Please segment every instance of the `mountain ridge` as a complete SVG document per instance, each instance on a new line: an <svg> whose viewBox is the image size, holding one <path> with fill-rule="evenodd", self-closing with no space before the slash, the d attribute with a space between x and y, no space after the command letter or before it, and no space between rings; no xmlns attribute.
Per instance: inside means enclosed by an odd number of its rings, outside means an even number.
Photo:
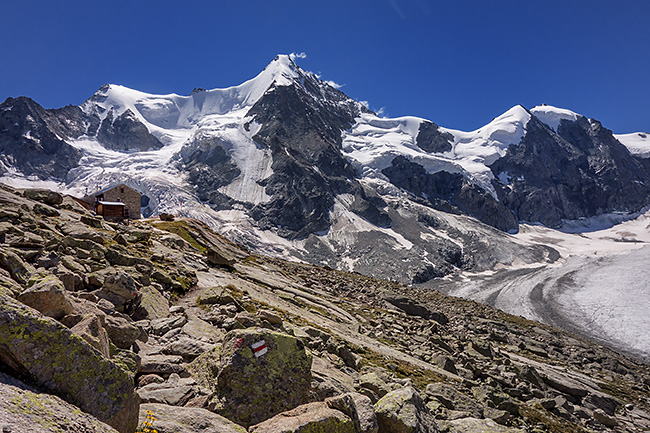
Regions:
<svg viewBox="0 0 650 433"><path fill-rule="evenodd" d="M13 108L10 99L1 105L0 117L13 126L0 131L2 181L36 185L35 178L57 182L62 190L80 195L118 181L139 188L150 200L143 213L177 212L203 220L235 240L268 253L363 272L408 283L469 269L481 271L497 264L510 265L516 256L527 262L551 257L537 246L524 245L483 227L479 221L507 232L516 232L520 221L541 222L555 227L567 218L576 219L614 211L634 212L646 205L650 194L650 165L628 152L609 131L568 110L543 105L529 110L517 105L471 133L449 129L418 117L382 118L311 73L301 70L288 55L279 55L256 77L230 88L194 91L189 95L152 95L116 85L105 85L79 107L39 111L35 119L27 109ZM35 123L54 143L48 149L25 155L20 146L35 145L30 135ZM488 249L473 240L478 233L500 248ZM397 250L403 266L385 267ZM563 176L558 167L574 167ZM531 138L534 131L546 145ZM563 159L554 163L553 151ZM597 202L599 195L614 197ZM598 151L603 145L615 151ZM375 251L368 255L370 243ZM536 112L548 123L536 118Z"/></svg>

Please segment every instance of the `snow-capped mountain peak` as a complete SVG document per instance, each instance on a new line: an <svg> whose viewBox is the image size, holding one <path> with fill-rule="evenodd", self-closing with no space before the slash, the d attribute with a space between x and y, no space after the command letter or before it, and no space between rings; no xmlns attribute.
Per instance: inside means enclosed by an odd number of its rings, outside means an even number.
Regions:
<svg viewBox="0 0 650 433"><path fill-rule="evenodd" d="M96 113L102 121L112 109L114 119L126 112L130 111L155 134L157 128L167 129L190 128L203 118L214 114L221 115L231 112L252 107L272 86L288 86L304 72L286 55L278 55L264 70L255 77L237 86L194 91L188 96L173 94L161 95L151 94L131 89L122 85L110 84L104 85L89 99L83 104L82 109L88 114Z"/></svg>
<svg viewBox="0 0 650 433"><path fill-rule="evenodd" d="M544 104L531 108L530 112L534 115L541 121L556 132L562 120L576 121L581 115L570 110L556 107Z"/></svg>

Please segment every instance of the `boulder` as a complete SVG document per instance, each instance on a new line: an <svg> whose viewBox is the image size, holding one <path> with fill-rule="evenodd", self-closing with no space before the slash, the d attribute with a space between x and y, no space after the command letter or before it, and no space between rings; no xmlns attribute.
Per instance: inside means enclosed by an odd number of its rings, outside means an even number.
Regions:
<svg viewBox="0 0 650 433"><path fill-rule="evenodd" d="M497 424L496 422L490 419L463 418L448 422L449 428L449 433L525 433L527 430L513 427L508 427Z"/></svg>
<svg viewBox="0 0 650 433"><path fill-rule="evenodd" d="M410 386L409 386L390 392L380 399L375 405L375 410L379 427L379 432L394 433L437 433L438 429L433 416L418 393L416 389Z"/></svg>
<svg viewBox="0 0 650 433"><path fill-rule="evenodd" d="M130 374L133 379L139 370L141 363L141 357L136 353L130 350L118 349L112 347L111 354L111 360L125 371Z"/></svg>
<svg viewBox="0 0 650 433"><path fill-rule="evenodd" d="M11 277L10 273L4 269L0 267L0 288L6 289L10 292L12 296L16 296L22 292L23 288L14 281Z"/></svg>
<svg viewBox="0 0 650 433"><path fill-rule="evenodd" d="M181 407L162 404L148 403L150 404L142 404L140 410L140 424L147 420L147 412L151 413L156 419L153 423L153 429L161 433L246 433L246 429L219 415L202 408Z"/></svg>
<svg viewBox="0 0 650 433"><path fill-rule="evenodd" d="M143 403L161 403L174 406L182 406L188 402L194 395L194 387L187 385L175 386L164 383L159 384L152 384L144 386L137 391L140 398Z"/></svg>
<svg viewBox="0 0 650 433"><path fill-rule="evenodd" d="M348 393L326 399L326 403L330 408L338 410L342 412L352 419L354 424L356 433L378 433L378 424L373 405L369 397L363 395L358 393Z"/></svg>
<svg viewBox="0 0 650 433"><path fill-rule="evenodd" d="M84 339L89 344L96 349L106 358L110 358L110 342L105 329L103 328L101 319L96 315L89 315L84 318L78 323L71 328L72 332Z"/></svg>
<svg viewBox="0 0 650 433"><path fill-rule="evenodd" d="M169 302L154 286L146 286L140 289L141 296L140 301L135 310L132 316L135 320L139 320L146 319L153 320L167 317L169 314Z"/></svg>
<svg viewBox="0 0 650 433"><path fill-rule="evenodd" d="M65 235L75 237L75 238L90 239L99 244L103 244L105 240L105 236L110 237L100 231L89 228L87 225L79 221L68 221L57 224L57 228Z"/></svg>
<svg viewBox="0 0 650 433"><path fill-rule="evenodd" d="M197 302L200 304L208 304L206 305L216 304L225 305L236 301L230 292L230 290L225 287L214 287L202 293Z"/></svg>
<svg viewBox="0 0 650 433"><path fill-rule="evenodd" d="M179 356L165 355L149 355L142 358L138 373L143 374L156 374L165 375L175 373L179 374L185 371L185 368L182 364L183 358Z"/></svg>
<svg viewBox="0 0 650 433"><path fill-rule="evenodd" d="M279 414L263 422L249 428L249 433L319 433L323 432L332 433L355 433L355 429L353 421L347 416L341 412L331 408L325 402L313 402L315 403L304 404L293 409Z"/></svg>
<svg viewBox="0 0 650 433"><path fill-rule="evenodd" d="M378 374L373 372L363 374L359 378L359 387L367 389L373 392L376 396L380 398L386 395L390 390L390 389L384 380Z"/></svg>
<svg viewBox="0 0 650 433"><path fill-rule="evenodd" d="M140 329L131 322L123 317L108 315L105 320L105 328L112 343L119 348L125 349L129 349L138 338L142 332Z"/></svg>
<svg viewBox="0 0 650 433"><path fill-rule="evenodd" d="M199 318L192 315L189 315L187 323L182 328L182 333L192 338L197 339L211 343L214 343L222 341L225 333L222 329L214 327L209 323Z"/></svg>
<svg viewBox="0 0 650 433"><path fill-rule="evenodd" d="M106 275L105 276L102 287L94 293L99 297L109 301L119 309L124 308L125 304L133 302L138 299L138 282L126 272L118 271L116 272L111 272Z"/></svg>
<svg viewBox="0 0 650 433"><path fill-rule="evenodd" d="M613 428L617 426L618 422L614 416L610 416L601 409L597 409L593 411L593 416L595 420L606 427Z"/></svg>
<svg viewBox="0 0 650 433"><path fill-rule="evenodd" d="M17 299L23 303L39 311L43 314L58 320L74 311L74 307L61 281L53 275L47 275L35 281L31 280L34 284L19 295Z"/></svg>
<svg viewBox="0 0 650 433"><path fill-rule="evenodd" d="M170 355L177 355L181 356L185 359L193 359L210 350L214 346L186 337L182 337L175 341L174 341L163 348L162 353Z"/></svg>
<svg viewBox="0 0 650 433"><path fill-rule="evenodd" d="M81 411L75 406L56 396L44 393L10 376L0 372L0 424L0 431L16 433L28 432L37 433L65 432L70 433L118 433L115 429L91 416Z"/></svg>
<svg viewBox="0 0 650 433"><path fill-rule="evenodd" d="M35 214L42 215L50 217L59 216L60 212L54 208L50 206L38 203L34 204L33 209L32 209Z"/></svg>
<svg viewBox="0 0 650 433"><path fill-rule="evenodd" d="M24 197L46 204L50 206L55 206L61 204L63 201L63 196L56 192L50 190L44 189L26 189L23 193Z"/></svg>
<svg viewBox="0 0 650 433"><path fill-rule="evenodd" d="M61 265L59 265L52 271L63 284L66 290L71 291L79 291L83 289L85 284L84 278L81 273L76 273Z"/></svg>
<svg viewBox="0 0 650 433"><path fill-rule="evenodd" d="M151 332L156 335L163 335L173 329L182 328L188 321L185 316L175 316L153 320L151 322Z"/></svg>
<svg viewBox="0 0 650 433"><path fill-rule="evenodd" d="M261 309L257 311L257 316L258 314L259 318L267 321L271 324L274 325L281 325L283 322L282 318L278 315L271 311L269 310Z"/></svg>
<svg viewBox="0 0 650 433"><path fill-rule="evenodd" d="M409 298L392 293L387 292L382 295L382 298L387 302L395 307L399 308L407 314L420 317L440 323L442 325L448 323L449 319L443 313L430 309L429 307Z"/></svg>
<svg viewBox="0 0 650 433"><path fill-rule="evenodd" d="M478 402L471 398L460 392L454 387L444 383L438 382L427 385L426 390L427 395L439 401L446 407L450 409L467 413L470 416L477 418L483 418L483 408Z"/></svg>
<svg viewBox="0 0 650 433"><path fill-rule="evenodd" d="M211 403L215 411L238 423L247 427L258 423L279 413L296 407L309 401L309 392L311 380L311 355L306 351L302 341L292 336L260 328L251 328L232 331L225 336L223 344L197 358L188 368L202 385L218 393L217 397Z"/></svg>
<svg viewBox="0 0 650 433"><path fill-rule="evenodd" d="M230 267L236 263L236 259L232 256L223 251L218 251L212 248L208 248L206 252L207 259L208 263L212 265Z"/></svg>
<svg viewBox="0 0 650 433"><path fill-rule="evenodd" d="M34 273L35 269L29 264L24 262L21 257L12 251L5 249L0 249L0 266L8 271L13 279L20 284L26 284L32 274Z"/></svg>
<svg viewBox="0 0 650 433"><path fill-rule="evenodd" d="M137 423L139 400L134 391L133 381L127 372L105 358L97 351L66 327L7 296L0 295L0 362L35 384L73 404L123 433L132 433Z"/></svg>

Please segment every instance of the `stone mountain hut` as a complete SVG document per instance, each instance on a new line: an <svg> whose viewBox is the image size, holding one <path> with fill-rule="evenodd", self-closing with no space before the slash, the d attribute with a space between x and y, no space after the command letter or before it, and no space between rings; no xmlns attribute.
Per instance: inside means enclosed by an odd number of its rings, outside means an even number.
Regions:
<svg viewBox="0 0 650 433"><path fill-rule="evenodd" d="M121 184L113 185L89 195L84 199L88 202L98 215L102 215L107 220L119 221L126 219L140 219L141 194L132 188L122 182Z"/></svg>

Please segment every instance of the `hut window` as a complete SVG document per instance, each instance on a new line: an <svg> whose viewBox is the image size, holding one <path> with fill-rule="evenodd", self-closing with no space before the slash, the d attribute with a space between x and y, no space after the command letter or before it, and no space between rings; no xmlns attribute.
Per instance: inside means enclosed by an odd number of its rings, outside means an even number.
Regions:
<svg viewBox="0 0 650 433"><path fill-rule="evenodd" d="M122 186L120 189L120 193L124 193L124 189Z"/></svg>

